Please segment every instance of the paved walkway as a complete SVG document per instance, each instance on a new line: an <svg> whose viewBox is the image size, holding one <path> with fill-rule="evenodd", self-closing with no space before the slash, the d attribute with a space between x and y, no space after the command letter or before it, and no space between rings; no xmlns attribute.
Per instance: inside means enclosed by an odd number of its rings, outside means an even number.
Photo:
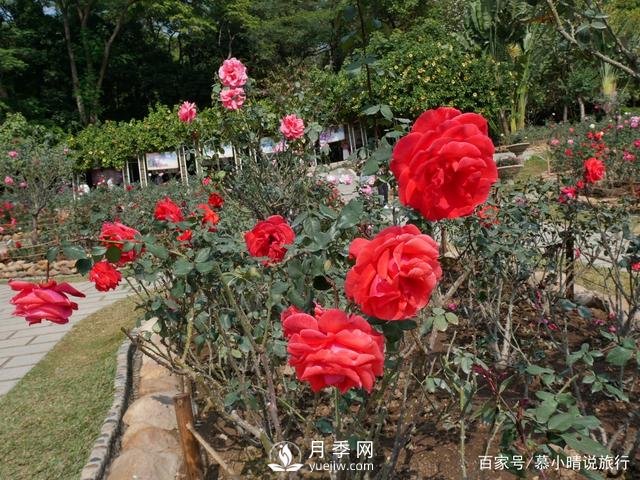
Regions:
<svg viewBox="0 0 640 480"><path fill-rule="evenodd" d="M93 283L87 282L79 282L72 285L76 288L86 294L85 298L72 297L72 300L79 304L79 309L73 313L68 324L60 325L45 321L40 324L29 326L24 318L11 316L15 307L8 302L15 293L5 284L0 285L0 395L4 394L10 390L76 323L93 313L129 295L130 291L127 285L116 290L107 293L97 291Z"/></svg>

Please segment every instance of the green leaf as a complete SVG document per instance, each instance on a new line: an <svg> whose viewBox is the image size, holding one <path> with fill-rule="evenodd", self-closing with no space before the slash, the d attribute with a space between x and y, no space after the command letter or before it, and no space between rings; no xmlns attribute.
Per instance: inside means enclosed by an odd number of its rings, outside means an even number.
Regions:
<svg viewBox="0 0 640 480"><path fill-rule="evenodd" d="M92 247L91 252L91 256L96 257L101 257L106 253L107 249L106 247L99 245L101 246L96 246Z"/></svg>
<svg viewBox="0 0 640 480"><path fill-rule="evenodd" d="M454 325L458 325L459 324L459 320L457 316L457 315L452 312L446 312L444 315L447 322Z"/></svg>
<svg viewBox="0 0 640 480"><path fill-rule="evenodd" d="M64 246L63 249L63 253L68 259L75 260L84 259L86 258L86 254L84 250L78 247L74 246Z"/></svg>
<svg viewBox="0 0 640 480"><path fill-rule="evenodd" d="M60 249L57 247L52 247L47 250L46 257L46 259L50 262L54 262L56 259L59 253Z"/></svg>
<svg viewBox="0 0 640 480"><path fill-rule="evenodd" d="M200 249L196 255L195 260L196 263L202 263L208 261L210 254L211 250L208 246L204 248Z"/></svg>
<svg viewBox="0 0 640 480"><path fill-rule="evenodd" d="M198 272L202 274L204 274L208 273L213 270L213 269L215 262L213 261L207 261L209 262L196 263L195 267Z"/></svg>
<svg viewBox="0 0 640 480"><path fill-rule="evenodd" d="M547 368L544 368L537 365L530 365L526 368L526 372L532 375L537 375L553 373L553 371Z"/></svg>
<svg viewBox="0 0 640 480"><path fill-rule="evenodd" d="M551 417L548 422L547 425L550 430L554 430L562 432L570 428L573 424L576 417L575 415L568 413L560 413Z"/></svg>
<svg viewBox="0 0 640 480"><path fill-rule="evenodd" d="M380 168L380 164L378 159L372 156L367 161L364 165L361 171L361 174L366 176L367 175L372 175L378 172L379 168Z"/></svg>
<svg viewBox="0 0 640 480"><path fill-rule="evenodd" d="M389 106L387 105L380 105L380 113L382 114L384 118L388 120L392 120L393 118L393 114Z"/></svg>
<svg viewBox="0 0 640 480"><path fill-rule="evenodd" d="M547 399L542 402L534 411L535 419L540 423L547 423L552 414L556 411L558 404L554 399Z"/></svg>
<svg viewBox="0 0 640 480"><path fill-rule="evenodd" d="M374 105L367 108L362 111L362 114L365 115L369 116L374 115L380 111L381 107L380 105Z"/></svg>
<svg viewBox="0 0 640 480"><path fill-rule="evenodd" d="M180 258L173 265L173 274L180 276L184 276L190 273L193 269L194 265L186 259Z"/></svg>
<svg viewBox="0 0 640 480"><path fill-rule="evenodd" d="M617 366L623 366L631 359L633 355L633 351L629 349L625 348L621 346L617 346L607 354L606 361L611 364Z"/></svg>
<svg viewBox="0 0 640 480"><path fill-rule="evenodd" d="M360 221L362 217L364 209L363 203L359 200L353 199L343 208L337 220L336 227L339 229L347 229L357 225Z"/></svg>
<svg viewBox="0 0 640 480"><path fill-rule="evenodd" d="M605 456L609 454L608 450L603 446L586 435L582 435L577 433L566 433L559 436L567 443L567 445L580 453L585 453L591 455Z"/></svg>
<svg viewBox="0 0 640 480"><path fill-rule="evenodd" d="M146 247L149 252L156 257L162 260L168 259L169 255L169 251L163 246L152 242L150 243L146 243Z"/></svg>
<svg viewBox="0 0 640 480"><path fill-rule="evenodd" d="M77 270L79 274L84 275L88 273L91 269L93 265L93 261L91 259L87 258L82 258L84 259L78 259L75 264L76 270Z"/></svg>
<svg viewBox="0 0 640 480"><path fill-rule="evenodd" d="M116 263L120 260L121 256L121 251L119 247L114 245L108 247L105 254L105 258L110 262L112 263Z"/></svg>
<svg viewBox="0 0 640 480"><path fill-rule="evenodd" d="M434 327L436 330L444 332L447 328L448 327L448 323L444 315L438 315L432 318L434 318Z"/></svg>

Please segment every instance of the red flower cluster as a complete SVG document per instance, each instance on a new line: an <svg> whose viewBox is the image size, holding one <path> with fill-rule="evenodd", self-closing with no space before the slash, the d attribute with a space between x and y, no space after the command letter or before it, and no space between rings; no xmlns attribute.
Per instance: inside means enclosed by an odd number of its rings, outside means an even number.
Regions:
<svg viewBox="0 0 640 480"><path fill-rule="evenodd" d="M480 115L473 113L462 114L459 110L448 107L441 107L423 113L415 123L410 133L398 141L393 151L393 157L390 167L398 182L400 200L404 204L415 208L428 220L437 220L445 218L455 218L471 214L477 206L485 202L488 197L492 184L498 179L497 168L493 159L494 146L488 135L487 121Z"/></svg>
<svg viewBox="0 0 640 480"><path fill-rule="evenodd" d="M247 249L251 256L258 257L269 257L262 263L266 265L282 261L287 251L286 246L293 243L295 239L295 233L282 216L278 215L273 215L264 220L257 223L251 231L245 233L244 237Z"/></svg>
<svg viewBox="0 0 640 480"><path fill-rule="evenodd" d="M126 241L136 241L136 237L140 237L140 232L135 229L122 224L116 221L117 222L106 222L102 225L102 229L99 238L103 245L106 247L116 246L121 249ZM138 254L134 248L126 252L121 252L121 256L118 265L123 265L132 261L135 260Z"/></svg>
<svg viewBox="0 0 640 480"><path fill-rule="evenodd" d="M285 311L282 320L283 331L288 341L289 364L294 367L298 378L309 383L313 391L317 392L328 387L336 387L343 393L352 388L362 388L368 392L372 390L376 377L383 375L384 357L384 337L373 329L367 321L358 315L348 315L342 310L317 308L314 316L303 313L294 313L290 310Z"/></svg>
<svg viewBox="0 0 640 480"><path fill-rule="evenodd" d="M157 220L173 222L174 223L180 222L184 219L182 211L180 207L172 201L168 196L163 199L158 201L155 208L154 216Z"/></svg>
<svg viewBox="0 0 640 480"><path fill-rule="evenodd" d="M432 291L443 274L438 259L438 245L431 237L423 234L413 225L387 227L371 240L358 238L353 241L349 249L350 256L355 259L355 264L348 273L345 282L345 294L357 304L365 314L386 320L396 320L405 319L415 316L416 312L427 305Z"/></svg>
<svg viewBox="0 0 640 480"><path fill-rule="evenodd" d="M12 281L8 282L11 289L18 292L10 301L15 307L14 315L24 317L30 325L46 320L59 324L67 323L73 311L78 309L77 303L70 301L67 295L85 297L85 294L77 290L66 282L58 284L52 280L48 282L37 284L21 281Z"/></svg>
<svg viewBox="0 0 640 480"><path fill-rule="evenodd" d="M99 291L106 291L117 288L122 278L121 273L106 260L102 260L102 261L95 263L89 273L89 280L95 283L96 289Z"/></svg>

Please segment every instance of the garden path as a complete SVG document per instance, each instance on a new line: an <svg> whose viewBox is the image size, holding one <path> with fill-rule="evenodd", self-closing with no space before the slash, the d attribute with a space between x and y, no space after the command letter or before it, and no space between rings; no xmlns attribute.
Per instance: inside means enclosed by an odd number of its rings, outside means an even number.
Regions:
<svg viewBox="0 0 640 480"><path fill-rule="evenodd" d="M23 318L12 316L14 308L9 302L11 297L17 292L12 291L7 284L0 285L0 395L7 393L76 323L97 311L129 295L131 291L128 286L122 286L115 291L109 292L98 292L93 283L84 281L72 284L75 288L85 293L86 297L75 299L79 306L78 310L73 313L68 324L60 325L45 321L40 324L29 326Z"/></svg>

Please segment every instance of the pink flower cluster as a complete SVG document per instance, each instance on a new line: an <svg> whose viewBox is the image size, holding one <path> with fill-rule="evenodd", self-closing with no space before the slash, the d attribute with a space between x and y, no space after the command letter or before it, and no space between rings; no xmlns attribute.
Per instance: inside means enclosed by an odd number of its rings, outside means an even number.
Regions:
<svg viewBox="0 0 640 480"><path fill-rule="evenodd" d="M229 110L237 110L242 107L246 99L246 95L243 87L247 82L248 78L245 65L239 60L235 58L231 58L224 61L218 70L218 74L221 82L224 87L220 92L220 100L225 108Z"/></svg>

